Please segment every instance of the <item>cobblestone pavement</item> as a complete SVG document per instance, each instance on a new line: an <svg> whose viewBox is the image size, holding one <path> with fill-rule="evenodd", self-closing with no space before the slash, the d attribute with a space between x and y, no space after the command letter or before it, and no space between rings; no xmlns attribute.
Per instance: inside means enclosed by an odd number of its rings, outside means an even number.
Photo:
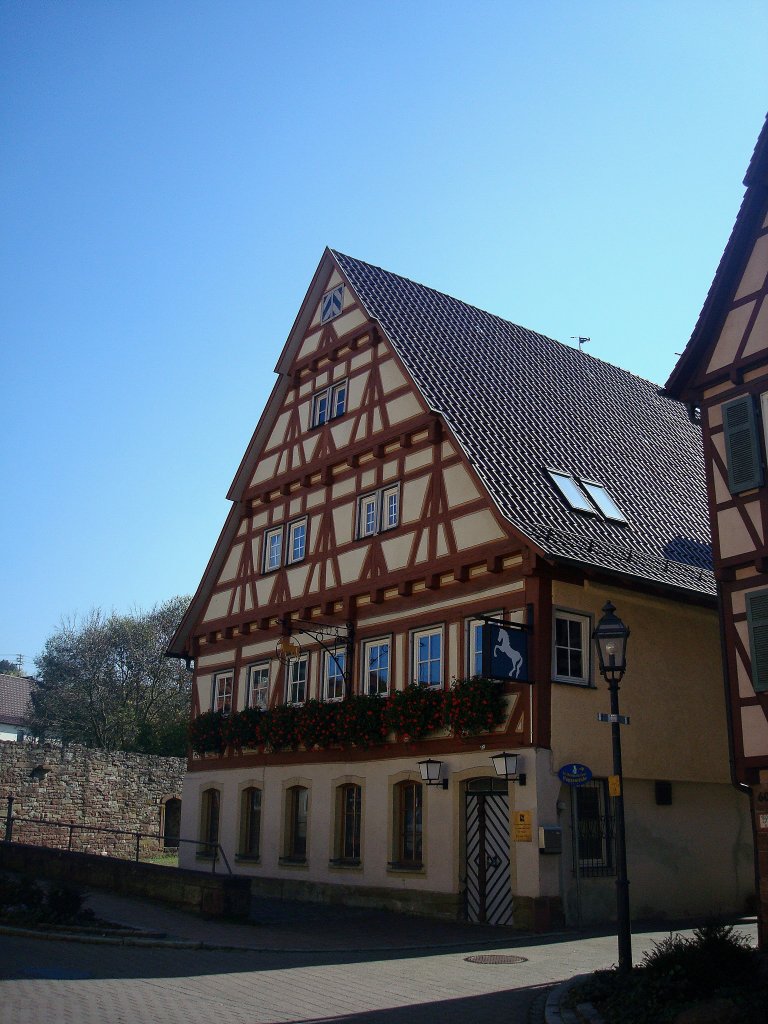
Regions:
<svg viewBox="0 0 768 1024"><path fill-rule="evenodd" d="M483 933L464 926L443 926L391 915L359 914L290 905L273 908L271 926L262 912L260 927L209 922L138 900L121 900L104 896L113 909L112 921L161 929L186 941L201 940L237 947L257 935L257 948L195 949L156 945L115 945L0 935L0 1023L5 1024L225 1024L320 1024L539 1024L544 1018L544 997L552 984L615 962L616 935L502 936L491 949ZM667 932L649 931L634 936L635 958ZM487 957L505 954L525 959L512 963L469 963L465 958L474 953ZM414 948L413 936L433 942L432 947ZM293 936L294 949L281 946ZM306 944L302 949L295 944L302 935Z"/></svg>

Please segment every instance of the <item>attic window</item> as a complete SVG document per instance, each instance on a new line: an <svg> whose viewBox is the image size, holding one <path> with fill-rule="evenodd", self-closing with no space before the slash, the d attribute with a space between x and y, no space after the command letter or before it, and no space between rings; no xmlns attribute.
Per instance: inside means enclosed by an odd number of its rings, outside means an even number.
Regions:
<svg viewBox="0 0 768 1024"><path fill-rule="evenodd" d="M603 485L594 481L582 480L582 485L593 502L606 518L622 522L627 522L626 518Z"/></svg>
<svg viewBox="0 0 768 1024"><path fill-rule="evenodd" d="M321 323L325 323L339 315L342 311L343 303L344 285L339 285L324 294L321 303Z"/></svg>
<svg viewBox="0 0 768 1024"><path fill-rule="evenodd" d="M596 481L583 478L577 481L573 476L562 471L548 469L547 472L560 493L574 510L591 514L601 513L604 518L623 523L627 522L626 517L616 504L604 485Z"/></svg>
<svg viewBox="0 0 768 1024"><path fill-rule="evenodd" d="M595 509L581 490L571 475L566 473L548 469L547 471L554 484L573 510L589 513L594 513Z"/></svg>

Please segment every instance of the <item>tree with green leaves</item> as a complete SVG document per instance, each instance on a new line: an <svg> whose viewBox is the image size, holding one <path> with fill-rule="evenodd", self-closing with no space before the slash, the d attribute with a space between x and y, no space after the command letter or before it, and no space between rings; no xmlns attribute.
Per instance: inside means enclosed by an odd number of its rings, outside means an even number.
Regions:
<svg viewBox="0 0 768 1024"><path fill-rule="evenodd" d="M149 610L124 615L93 610L86 618L66 620L49 639L36 662L39 684L33 692L28 726L36 735L60 736L63 740L108 750L121 750L169 756L185 756L190 704L191 676L183 662L165 657L165 652L190 599L177 596Z"/></svg>
<svg viewBox="0 0 768 1024"><path fill-rule="evenodd" d="M0 660L0 674L6 674L20 676L23 674L20 669L18 663L2 657Z"/></svg>

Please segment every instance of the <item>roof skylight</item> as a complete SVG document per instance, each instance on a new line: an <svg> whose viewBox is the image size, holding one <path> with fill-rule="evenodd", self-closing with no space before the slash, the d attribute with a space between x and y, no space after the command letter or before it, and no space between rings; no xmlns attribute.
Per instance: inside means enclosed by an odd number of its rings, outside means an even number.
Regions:
<svg viewBox="0 0 768 1024"><path fill-rule="evenodd" d="M599 482L582 478L578 480L571 475L563 471L547 469L548 474L555 485L572 509L591 514L601 513L606 519L627 523L626 517L616 504L604 485Z"/></svg>
<svg viewBox="0 0 768 1024"><path fill-rule="evenodd" d="M615 520L621 522L627 522L626 517L618 507L608 492L604 485L596 482L582 479L581 483L587 493L594 503L606 518Z"/></svg>
<svg viewBox="0 0 768 1024"><path fill-rule="evenodd" d="M571 507L575 510L594 514L595 509L580 489L571 475L559 471L548 469L547 471L554 484Z"/></svg>

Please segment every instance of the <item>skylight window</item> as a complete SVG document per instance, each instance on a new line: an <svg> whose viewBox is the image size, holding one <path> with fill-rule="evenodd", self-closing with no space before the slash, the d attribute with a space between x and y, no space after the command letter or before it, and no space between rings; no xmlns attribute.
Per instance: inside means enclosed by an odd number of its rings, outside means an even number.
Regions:
<svg viewBox="0 0 768 1024"><path fill-rule="evenodd" d="M547 471L554 484L571 507L575 510L594 514L595 509L578 486L572 476L563 472L548 469Z"/></svg>
<svg viewBox="0 0 768 1024"><path fill-rule="evenodd" d="M594 481L582 480L582 484L587 493L597 507L606 518L622 522L627 522L626 518L603 485Z"/></svg>

